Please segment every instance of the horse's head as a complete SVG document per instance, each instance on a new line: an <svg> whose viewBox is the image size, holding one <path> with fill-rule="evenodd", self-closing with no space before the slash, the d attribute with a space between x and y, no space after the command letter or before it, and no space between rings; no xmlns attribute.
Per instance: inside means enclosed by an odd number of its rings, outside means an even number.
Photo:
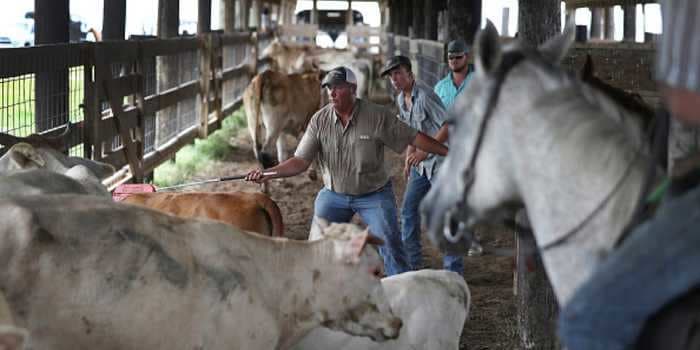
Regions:
<svg viewBox="0 0 700 350"><path fill-rule="evenodd" d="M519 122L546 91L556 90L555 86L564 78L558 75L544 74L560 63L574 39L572 27L568 26L564 34L554 37L536 49L529 48L517 41L502 45L495 28L490 21L477 35L474 43L475 59L475 74L450 111L450 152L438 172L436 182L423 202L421 208L433 242L444 249L461 250L470 246L459 242L455 230L468 227L481 220L502 217L503 209L511 208L510 204L519 204L518 186L515 180L515 168L509 151L512 147L513 133L526 131L508 127Z"/></svg>

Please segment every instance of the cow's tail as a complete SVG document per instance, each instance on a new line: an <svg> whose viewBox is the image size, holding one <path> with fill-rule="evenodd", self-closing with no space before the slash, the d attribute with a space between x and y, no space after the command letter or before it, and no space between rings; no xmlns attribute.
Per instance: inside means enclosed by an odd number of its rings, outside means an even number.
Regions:
<svg viewBox="0 0 700 350"><path fill-rule="evenodd" d="M262 93L264 78L264 73L255 76L246 90L244 94L244 102L249 132L250 132L253 143L254 152L256 159L260 160L261 158L262 144L260 134Z"/></svg>
<svg viewBox="0 0 700 350"><path fill-rule="evenodd" d="M268 196L261 194L259 204L264 210L272 228L272 237L282 237L284 234L284 226L282 217L281 212L277 204Z"/></svg>

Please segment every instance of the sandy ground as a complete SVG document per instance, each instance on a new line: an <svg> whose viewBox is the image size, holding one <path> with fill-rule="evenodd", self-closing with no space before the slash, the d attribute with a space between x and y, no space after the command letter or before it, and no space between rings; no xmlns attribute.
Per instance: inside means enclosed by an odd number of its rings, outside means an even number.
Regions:
<svg viewBox="0 0 700 350"><path fill-rule="evenodd" d="M465 257L465 278L472 294L471 312L465 326L462 336L460 349L517 349L514 297L512 291L513 279L511 258L491 256ZM296 177L270 181L270 194L280 207L284 218L286 237L293 239L306 239L308 235L316 192L323 186L321 180L312 181L305 173ZM231 143L235 150L229 158L216 164L190 180L243 174L257 166L250 145L250 138L244 129ZM513 233L494 228L484 227L476 231L482 237L482 244L497 247L513 247ZM243 181L230 181L188 188L187 190L208 191L259 191L261 186ZM400 205L406 183L403 178L401 156L387 151L387 158L392 171L397 205ZM433 268L442 268L441 255L424 237L423 248L426 267ZM356 222L361 222L355 217Z"/></svg>

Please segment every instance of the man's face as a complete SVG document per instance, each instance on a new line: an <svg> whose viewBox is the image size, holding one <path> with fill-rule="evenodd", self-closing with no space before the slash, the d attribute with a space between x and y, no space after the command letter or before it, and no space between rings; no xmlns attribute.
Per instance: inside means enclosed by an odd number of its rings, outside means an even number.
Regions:
<svg viewBox="0 0 700 350"><path fill-rule="evenodd" d="M336 84L328 85L326 87L330 101L333 105L336 110L346 110L349 108L351 108L354 102L354 85L349 83L340 83Z"/></svg>
<svg viewBox="0 0 700 350"><path fill-rule="evenodd" d="M456 72L461 72L467 69L468 59L468 54L464 53L448 53L448 65L451 71Z"/></svg>
<svg viewBox="0 0 700 350"><path fill-rule="evenodd" d="M402 65L392 70L388 73L390 80L394 89L401 91L411 86L413 79L411 73L407 70L405 66Z"/></svg>

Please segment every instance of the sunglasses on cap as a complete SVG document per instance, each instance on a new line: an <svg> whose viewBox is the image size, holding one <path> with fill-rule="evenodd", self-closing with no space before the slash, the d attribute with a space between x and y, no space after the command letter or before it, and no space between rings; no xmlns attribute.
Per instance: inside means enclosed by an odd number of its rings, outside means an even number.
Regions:
<svg viewBox="0 0 700 350"><path fill-rule="evenodd" d="M464 57L466 55L462 54L458 54L454 55L448 55L448 59L451 60L460 59Z"/></svg>

